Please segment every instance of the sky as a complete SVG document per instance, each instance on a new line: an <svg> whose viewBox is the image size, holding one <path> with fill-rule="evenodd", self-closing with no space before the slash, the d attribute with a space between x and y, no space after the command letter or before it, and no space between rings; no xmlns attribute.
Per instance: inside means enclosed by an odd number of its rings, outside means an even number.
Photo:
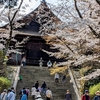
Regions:
<svg viewBox="0 0 100 100"><path fill-rule="evenodd" d="M23 0L23 3L19 12L19 14L24 15L24 16L28 14L39 6L42 0ZM8 11L9 10L5 9L4 5L3 7L0 7L0 26L5 25L6 22L5 19L7 20L7 16L6 16ZM56 2L59 0L45 0L47 3L56 4ZM17 6L14 8L19 8ZM19 4L20 2L20 0L19 0ZM29 1L30 1L30 2L29 3ZM1 15L1 13L2 13L2 14ZM20 17L21 17L21 16L20 15ZM3 19L4 19L4 20L3 21Z"/></svg>
<svg viewBox="0 0 100 100"><path fill-rule="evenodd" d="M23 7L22 8L26 6L27 8L24 13L24 11L20 12L26 14L29 13L31 11L32 11L37 8L40 4L42 0L24 0L23 3ZM56 4L57 0L45 0L47 3ZM32 2L29 2L30 1Z"/></svg>
<svg viewBox="0 0 100 100"><path fill-rule="evenodd" d="M44 0L47 2L52 4L57 2L57 0Z"/></svg>

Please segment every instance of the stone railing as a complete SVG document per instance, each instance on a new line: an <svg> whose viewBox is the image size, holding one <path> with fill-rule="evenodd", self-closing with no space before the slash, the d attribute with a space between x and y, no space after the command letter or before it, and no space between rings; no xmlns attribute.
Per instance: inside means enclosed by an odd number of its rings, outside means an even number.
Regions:
<svg viewBox="0 0 100 100"><path fill-rule="evenodd" d="M73 82L73 87L75 91L77 98L77 100L80 100L81 97L79 92L78 85L74 76L73 72L69 67L68 69L69 74L70 76L72 84Z"/></svg>

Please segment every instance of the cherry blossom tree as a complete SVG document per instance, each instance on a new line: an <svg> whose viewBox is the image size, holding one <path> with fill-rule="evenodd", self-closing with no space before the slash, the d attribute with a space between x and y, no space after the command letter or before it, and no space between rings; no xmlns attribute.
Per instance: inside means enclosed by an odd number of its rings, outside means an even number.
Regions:
<svg viewBox="0 0 100 100"><path fill-rule="evenodd" d="M43 3L43 6L38 9L38 12L36 12L36 17L37 15L36 21L40 23L41 24L40 33L44 34L43 35L43 37L46 41L51 47L53 49L58 49L58 52L51 52L44 50L43 51L47 53L51 56L55 56L57 58L62 58L66 59L66 62L60 63L58 64L60 65L75 66L81 65L88 61L95 62L95 61L100 62L100 5L99 0L61 0L61 1L59 0L59 4L57 5L50 5L51 9L50 11L46 5L45 7L46 3ZM51 10L55 15L56 13L56 16L51 13ZM39 13L40 12L42 13Z"/></svg>
<svg viewBox="0 0 100 100"><path fill-rule="evenodd" d="M17 35L13 33L14 28L15 30L15 25L14 24L15 18L22 5L23 1L24 0L21 0L18 6L19 7L15 9L10 7L9 5L8 7L10 8L6 8L8 9L8 22L5 29L1 28L0 31L0 55L1 53L0 58L0 76L5 76L6 75L6 71L4 63L5 61L5 56L11 53L11 52L16 53L17 52L18 53L22 53L19 51L20 52L16 51L16 48L19 49L16 47L20 46L20 45L25 43L26 41L27 43L28 37L24 38L23 40L19 42L15 39L14 40L14 36ZM22 27L20 26L22 25L18 26L20 25L16 23L16 26ZM11 42L14 42L14 45L11 45ZM13 11L13 15L12 13Z"/></svg>

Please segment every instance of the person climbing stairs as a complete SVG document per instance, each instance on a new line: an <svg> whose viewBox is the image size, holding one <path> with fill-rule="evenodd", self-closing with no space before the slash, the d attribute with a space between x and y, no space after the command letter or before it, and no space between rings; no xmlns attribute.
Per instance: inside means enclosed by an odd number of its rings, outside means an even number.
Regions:
<svg viewBox="0 0 100 100"><path fill-rule="evenodd" d="M38 66L24 66L26 67L21 67L19 76L22 76L22 81L18 81L17 87L16 90L16 100L19 100L20 98L19 94L20 90L24 87L29 88L31 91L31 89L37 80L39 83L40 88L42 84L44 81L45 81L47 85L47 87L49 87L52 91L53 95L53 99L51 100L64 100L65 98L65 94L67 89L71 91L70 92L72 95L73 100L77 100L77 98L73 88L73 84L71 82L70 84L70 79L69 74L66 78L66 84L62 84L62 82L60 82L57 86L55 83L54 79L54 75L51 75L49 69L46 67L41 67L41 68ZM32 97L30 92L28 100L32 100ZM43 94L42 96L44 100L45 100L45 96Z"/></svg>

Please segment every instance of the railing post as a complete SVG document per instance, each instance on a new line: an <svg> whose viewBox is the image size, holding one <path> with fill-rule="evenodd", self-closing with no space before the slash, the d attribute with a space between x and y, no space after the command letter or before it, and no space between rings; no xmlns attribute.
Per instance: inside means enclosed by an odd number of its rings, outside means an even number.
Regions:
<svg viewBox="0 0 100 100"><path fill-rule="evenodd" d="M16 90L17 85L19 76L21 66L20 68L20 66L16 67L18 68L16 74L15 79L13 85L14 89Z"/></svg>

